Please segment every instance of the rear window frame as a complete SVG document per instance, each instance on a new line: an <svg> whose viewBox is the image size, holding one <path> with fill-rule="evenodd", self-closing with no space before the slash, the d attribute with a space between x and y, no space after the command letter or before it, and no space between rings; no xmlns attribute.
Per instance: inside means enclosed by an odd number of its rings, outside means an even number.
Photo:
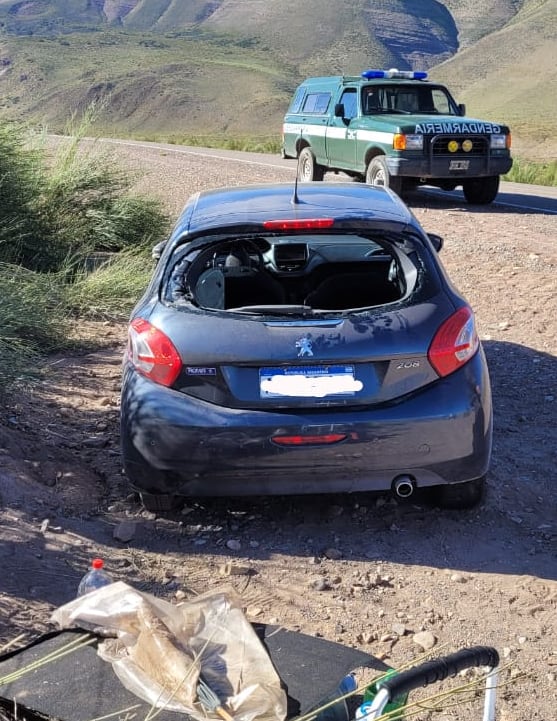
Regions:
<svg viewBox="0 0 557 721"><path fill-rule="evenodd" d="M206 234L213 239L206 244L218 246L229 241L242 240L251 241L255 238L263 240L268 246L263 252L272 252L273 239L284 240L291 238L291 243L306 243L310 237L319 238L315 245L334 245L334 236L353 236L358 245L366 241L385 250L385 254L396 260L400 271L404 273L406 283L409 262L414 268L416 275L415 282L410 290L406 289L402 297L383 306L371 306L353 311L359 314L380 311L386 307L392 308L398 304L407 305L409 297L417 304L426 302L442 290L443 283L431 251L419 234L407 232L397 233L385 231L358 231L348 234L345 229L337 232L329 230L321 232L286 234L279 232L226 233ZM177 266L187 258L187 254L191 251L190 265L204 249L202 245L195 244L195 248L191 248L190 241L177 245L167 259L161 276L158 295L161 302L168 306L178 309L183 308L183 304L172 297L172 277ZM202 312L221 312L230 313L231 311L198 307L193 303L187 302L187 307ZM320 311L317 315L338 314L338 311ZM287 275L272 273L279 279ZM356 262L348 259L340 262ZM199 241L204 235L194 238ZM351 313L348 309L342 313ZM330 238L330 244L325 240Z"/></svg>

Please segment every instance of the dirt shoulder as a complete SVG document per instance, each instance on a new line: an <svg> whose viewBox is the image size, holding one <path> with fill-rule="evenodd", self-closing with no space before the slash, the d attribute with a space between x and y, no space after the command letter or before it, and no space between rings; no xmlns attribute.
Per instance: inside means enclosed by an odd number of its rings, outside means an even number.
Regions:
<svg viewBox="0 0 557 721"><path fill-rule="evenodd" d="M0 556L4 565L0 590L0 639L6 643L21 634L29 640L48 628L52 609L71 599L92 555L102 555L112 576L168 599L187 598L205 590L231 584L243 597L249 619L271 623L357 647L397 667L421 653L413 634L430 631L441 654L465 645L492 644L511 665L499 695L500 721L552 721L557 703L557 516L555 491L557 458L557 316L555 302L557 217L494 207L480 210L417 194L408 202L426 229L447 239L441 256L450 275L475 309L491 372L495 417L494 450L488 497L483 505L471 512L449 512L415 505L399 506L387 497L370 495L204 501L163 516L146 513L128 490L119 457L118 420L120 369L126 330L122 324L92 324L88 330L100 340L96 351L47 359L42 381L18 389L4 404L0 430ZM176 213L190 193L203 187L293 178L282 169L129 148L124 159L141 172L138 188L156 188ZM440 721L478 719L478 703L467 708L446 710L434 716Z"/></svg>

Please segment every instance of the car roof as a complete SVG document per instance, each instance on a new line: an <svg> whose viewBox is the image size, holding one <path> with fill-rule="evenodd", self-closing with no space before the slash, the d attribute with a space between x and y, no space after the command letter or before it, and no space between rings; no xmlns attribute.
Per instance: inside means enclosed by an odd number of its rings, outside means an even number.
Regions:
<svg viewBox="0 0 557 721"><path fill-rule="evenodd" d="M201 192L190 198L176 224L173 234L174 238L180 235L205 231L212 228L243 227L261 228L266 220L332 218L337 221L366 221L379 226L384 223L392 229L396 226L416 225L415 219L407 207L396 194L383 188L353 183L302 183L297 186L293 183L262 184L214 189Z"/></svg>

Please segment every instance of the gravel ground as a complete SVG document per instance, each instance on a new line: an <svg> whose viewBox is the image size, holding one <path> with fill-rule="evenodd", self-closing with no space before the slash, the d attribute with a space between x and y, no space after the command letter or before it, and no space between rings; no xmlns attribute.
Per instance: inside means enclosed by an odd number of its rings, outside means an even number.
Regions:
<svg viewBox="0 0 557 721"><path fill-rule="evenodd" d="M248 617L357 647L397 667L414 659L429 642L442 655L465 645L490 644L499 649L505 668L498 700L498 721L552 721L557 707L557 517L555 492L557 456L557 281L557 216L501 207L476 208L419 192L407 201L426 229L446 237L441 257L452 279L473 305L492 374L495 418L494 452L487 501L471 512L450 512L414 505L399 506L390 499L366 494L350 496L206 501L160 517L147 513L127 491L118 456L118 390L125 328L114 323L92 324L89 331L104 342L98 352L50 359L46 381L21 391L6 404L0 429L0 557L3 563L3 582L0 586L0 636L5 643L22 633L27 640L50 627L49 616L53 608L71 599L92 555L102 555L112 576L169 599L186 599L203 590L231 585L242 595ZM160 195L175 215L192 192L221 185L293 180L295 170L272 160L270 166L195 154L132 146L110 146L113 154L138 172L138 189ZM475 721L482 716L478 700L473 704L422 715L440 721Z"/></svg>

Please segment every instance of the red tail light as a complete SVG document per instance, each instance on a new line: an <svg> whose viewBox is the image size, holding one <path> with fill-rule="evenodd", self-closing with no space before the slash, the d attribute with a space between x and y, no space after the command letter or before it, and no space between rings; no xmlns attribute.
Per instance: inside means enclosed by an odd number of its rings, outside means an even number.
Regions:
<svg viewBox="0 0 557 721"><path fill-rule="evenodd" d="M334 218L314 218L312 219L296 219L274 220L268 220L263 222L263 226L269 230L295 230L318 229L324 229L332 227L334 223Z"/></svg>
<svg viewBox="0 0 557 721"><path fill-rule="evenodd" d="M169 387L174 383L182 368L182 361L176 349L168 337L161 331L142 318L137 318L132 321L129 330L128 357L138 372L159 384Z"/></svg>
<svg viewBox="0 0 557 721"><path fill-rule="evenodd" d="M438 374L442 377L447 376L462 366L474 356L479 347L479 340L476 330L473 312L466 306L461 308L448 318L440 327L435 335L428 352L429 361Z"/></svg>
<svg viewBox="0 0 557 721"><path fill-rule="evenodd" d="M333 434L312 435L273 436L271 440L276 444L282 446L291 446L314 445L333 444L345 440L348 436L345 434Z"/></svg>

